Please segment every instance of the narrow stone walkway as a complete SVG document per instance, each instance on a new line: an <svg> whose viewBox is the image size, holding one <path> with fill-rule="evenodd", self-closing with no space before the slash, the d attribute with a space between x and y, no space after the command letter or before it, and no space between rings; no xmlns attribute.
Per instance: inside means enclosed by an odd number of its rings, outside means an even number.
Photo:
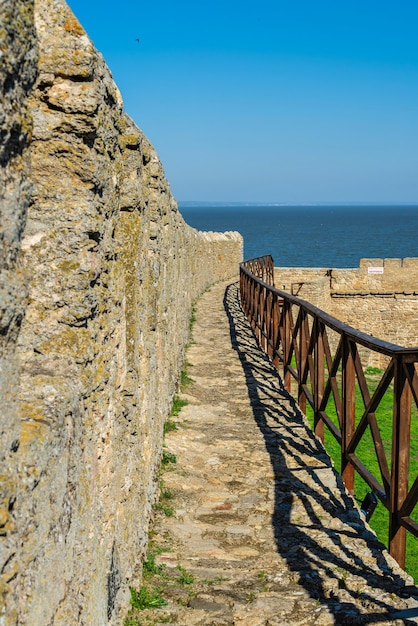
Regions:
<svg viewBox="0 0 418 626"><path fill-rule="evenodd" d="M163 499L156 517L150 543L151 565L169 604L159 609L141 611L141 624L177 623L181 625L300 626L305 625L418 624L418 592L412 581L382 549L374 534L364 525L352 500L345 492L326 454L307 426L305 419L283 388L281 380L268 360L259 349L239 306L237 283L216 285L199 299L193 336L194 341L187 354L192 382L183 396L189 401L177 418L178 429L166 435L167 459L178 460L167 464L163 476Z"/></svg>

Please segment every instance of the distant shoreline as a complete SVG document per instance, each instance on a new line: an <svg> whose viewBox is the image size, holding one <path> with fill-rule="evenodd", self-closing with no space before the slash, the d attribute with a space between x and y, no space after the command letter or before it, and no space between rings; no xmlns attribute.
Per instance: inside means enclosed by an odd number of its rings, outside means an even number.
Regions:
<svg viewBox="0 0 418 626"><path fill-rule="evenodd" d="M244 202L212 201L178 201L179 208L188 208L229 207L233 208L246 207L300 207L304 208L311 207L387 207L418 207L418 201L404 202L389 202L385 201L365 202L361 201L353 202L302 202L261 202L257 201L253 202L243 201Z"/></svg>

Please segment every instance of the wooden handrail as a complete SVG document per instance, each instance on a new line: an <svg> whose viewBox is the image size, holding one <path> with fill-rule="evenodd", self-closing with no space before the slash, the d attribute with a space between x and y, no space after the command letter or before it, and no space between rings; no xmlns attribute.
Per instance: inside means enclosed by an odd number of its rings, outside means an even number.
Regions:
<svg viewBox="0 0 418 626"><path fill-rule="evenodd" d="M240 266L240 291L241 305L262 348L282 375L286 387L290 392L292 378L297 384L297 399L303 412L309 406L313 410L315 432L324 442L324 426L341 446L341 473L348 491L354 493L355 472L359 474L389 511L388 545L391 554L401 566L405 567L406 531L418 537L418 524L410 517L418 499L418 477L414 477L412 487L409 475L410 434L412 408L418 406L418 347L407 348L381 340L355 329L300 298L274 287L274 262L270 255L242 262ZM390 463L387 458L380 432L376 412L383 397L393 387L392 449ZM373 353L385 356L387 364L374 391L369 390L360 353L365 348ZM356 449L369 427L379 469L379 476L373 475L356 454ZM338 421L337 425L327 413L329 401L333 401ZM330 331L338 336L338 344L331 350ZM356 388L364 405L359 412L356 404Z"/></svg>

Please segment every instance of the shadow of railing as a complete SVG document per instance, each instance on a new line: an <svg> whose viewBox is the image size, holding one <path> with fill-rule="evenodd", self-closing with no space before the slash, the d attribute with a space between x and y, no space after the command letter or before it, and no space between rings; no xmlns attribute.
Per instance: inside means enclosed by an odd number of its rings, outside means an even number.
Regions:
<svg viewBox="0 0 418 626"><path fill-rule="evenodd" d="M393 605L386 599L392 594L407 598L413 594L418 595L417 587L408 587L404 578L396 572L396 564L384 552L384 547L364 523L342 483L320 441L314 436L297 404L286 390L277 371L265 353L260 349L250 325L241 309L237 283L227 287L224 298L225 311L229 319L231 342L239 357L245 376L254 418L263 436L274 474L275 488L275 502L272 523L278 552L286 561L290 570L296 574L301 585L334 615L336 624L376 624L397 619L404 624L417 624L418 609L405 607L403 612L394 613ZM300 520L295 519L295 507L301 512ZM333 519L333 523L324 523L324 518Z"/></svg>

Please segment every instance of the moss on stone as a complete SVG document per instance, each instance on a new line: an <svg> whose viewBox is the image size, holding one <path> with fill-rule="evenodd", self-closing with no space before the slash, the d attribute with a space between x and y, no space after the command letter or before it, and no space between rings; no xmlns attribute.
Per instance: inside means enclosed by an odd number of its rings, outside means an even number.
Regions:
<svg viewBox="0 0 418 626"><path fill-rule="evenodd" d="M84 35L85 33L84 29L82 27L79 22L75 17L76 16L70 16L65 19L63 26L64 30L74 35Z"/></svg>

